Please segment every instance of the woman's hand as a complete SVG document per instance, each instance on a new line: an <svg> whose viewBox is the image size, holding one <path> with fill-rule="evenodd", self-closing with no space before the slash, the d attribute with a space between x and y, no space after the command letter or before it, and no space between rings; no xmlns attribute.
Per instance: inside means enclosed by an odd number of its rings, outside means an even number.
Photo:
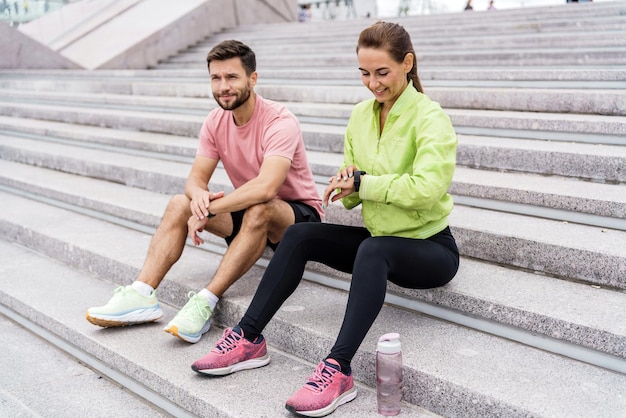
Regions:
<svg viewBox="0 0 626 418"><path fill-rule="evenodd" d="M355 166L351 165L336 173L338 175L330 177L329 184L326 188L323 194L323 206L326 207L329 205L329 198L331 202L333 202L346 196L354 192L354 182L353 173L359 169Z"/></svg>

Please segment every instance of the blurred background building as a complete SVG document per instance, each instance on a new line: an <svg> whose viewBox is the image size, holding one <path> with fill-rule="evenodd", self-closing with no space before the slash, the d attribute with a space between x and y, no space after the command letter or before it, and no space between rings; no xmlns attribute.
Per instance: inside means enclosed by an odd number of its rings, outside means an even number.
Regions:
<svg viewBox="0 0 626 418"><path fill-rule="evenodd" d="M354 17L371 17L376 18L395 17L405 15L438 14L439 13L460 12L464 10L467 0L298 0L300 7L308 11L309 20L330 19L344 19ZM571 1L567 0L494 0L495 9L505 9L559 5ZM473 11L482 11L487 10L490 0L472 0ZM610 0L594 0L597 2ZM591 0L580 0L581 2Z"/></svg>

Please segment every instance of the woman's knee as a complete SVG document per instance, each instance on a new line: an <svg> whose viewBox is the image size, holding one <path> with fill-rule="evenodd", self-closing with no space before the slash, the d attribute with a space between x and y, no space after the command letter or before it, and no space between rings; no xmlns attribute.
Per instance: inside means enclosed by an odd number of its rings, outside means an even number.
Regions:
<svg viewBox="0 0 626 418"><path fill-rule="evenodd" d="M316 237L319 230L321 224L317 223L307 222L302 222L291 225L287 228L281 242L287 242L291 245L311 239Z"/></svg>
<svg viewBox="0 0 626 418"><path fill-rule="evenodd" d="M373 261L375 262L382 261L386 259L386 253L388 249L386 245L382 241L373 237L364 240L360 245L357 254L357 260L366 260L369 262Z"/></svg>

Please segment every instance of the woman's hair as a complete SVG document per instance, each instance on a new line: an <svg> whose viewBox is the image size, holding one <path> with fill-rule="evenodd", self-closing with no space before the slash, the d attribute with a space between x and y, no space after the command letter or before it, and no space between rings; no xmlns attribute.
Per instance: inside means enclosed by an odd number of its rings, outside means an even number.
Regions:
<svg viewBox="0 0 626 418"><path fill-rule="evenodd" d="M206 59L208 67L213 60L218 61L226 60L237 57L241 59L242 65L249 77L252 72L256 71L256 61L255 54L248 46L237 40L226 40L213 47L207 55Z"/></svg>
<svg viewBox="0 0 626 418"><path fill-rule="evenodd" d="M379 21L362 31L359 38L356 50L358 54L359 48L367 48L384 49L389 53L393 60L398 63L402 63L407 53L413 54L413 66L407 76L407 80L411 80L414 86L419 92L423 93L423 89L417 73L417 60L410 36L403 27L395 23Z"/></svg>

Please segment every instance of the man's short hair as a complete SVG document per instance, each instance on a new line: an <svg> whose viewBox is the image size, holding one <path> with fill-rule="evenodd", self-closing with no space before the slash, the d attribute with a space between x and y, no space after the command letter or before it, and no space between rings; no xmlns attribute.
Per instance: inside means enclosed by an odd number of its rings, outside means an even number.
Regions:
<svg viewBox="0 0 626 418"><path fill-rule="evenodd" d="M213 47L207 55L207 67L209 67L212 61L221 61L233 58L239 57L248 77L252 72L256 71L256 60L255 53L248 46L237 40L225 40Z"/></svg>

